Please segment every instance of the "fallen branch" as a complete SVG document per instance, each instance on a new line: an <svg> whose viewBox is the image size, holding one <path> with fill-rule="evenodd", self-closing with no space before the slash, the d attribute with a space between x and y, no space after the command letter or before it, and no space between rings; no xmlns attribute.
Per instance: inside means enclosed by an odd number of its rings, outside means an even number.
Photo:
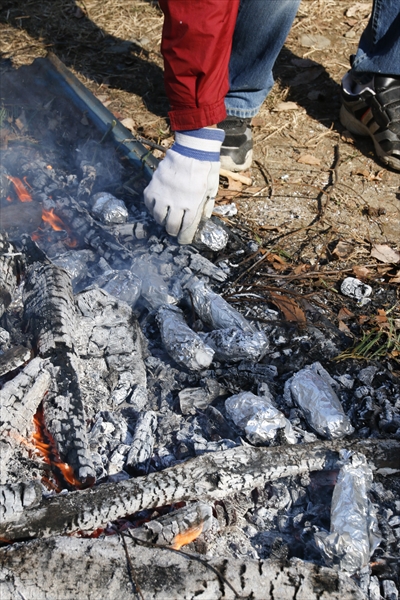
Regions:
<svg viewBox="0 0 400 600"><path fill-rule="evenodd" d="M252 184L252 179L239 173L230 171L222 168L220 170L220 176L221 176L235 180L240 182L247 186L251 186Z"/></svg>
<svg viewBox="0 0 400 600"><path fill-rule="evenodd" d="M0 524L0 537L7 540L17 540L96 529L109 522L141 510L191 500L220 500L239 491L250 491L271 481L312 471L337 469L340 461L339 451L343 448L363 453L375 468L400 469L400 442L396 440L371 440L327 441L283 447L258 448L241 446L225 451L205 454L163 471L116 483L99 485L94 488L51 498L42 502L39 507L24 511L17 521Z"/></svg>

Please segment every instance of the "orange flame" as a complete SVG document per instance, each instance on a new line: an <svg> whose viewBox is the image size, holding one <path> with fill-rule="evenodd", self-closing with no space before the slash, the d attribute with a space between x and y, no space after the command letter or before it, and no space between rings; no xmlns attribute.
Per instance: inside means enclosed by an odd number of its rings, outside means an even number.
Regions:
<svg viewBox="0 0 400 600"><path fill-rule="evenodd" d="M54 214L54 209L47 210L43 209L42 214L42 220L50 225L55 231L67 231L67 229L60 217Z"/></svg>
<svg viewBox="0 0 400 600"><path fill-rule="evenodd" d="M20 179L7 175L7 178L14 184L15 190L20 201L23 202L31 202L32 198L30 194Z"/></svg>
<svg viewBox="0 0 400 600"><path fill-rule="evenodd" d="M178 533L175 537L171 546L172 549L179 550L183 546L188 544L195 540L202 532L203 528L203 523L194 526L182 533Z"/></svg>
<svg viewBox="0 0 400 600"><path fill-rule="evenodd" d="M61 473L63 479L72 486L80 489L82 486L81 482L75 477L72 467L66 463L62 462L57 451L54 440L51 435L47 430L44 423L43 412L42 406L40 406L33 420L35 425L36 430L32 435L36 448L42 457L44 462L57 470ZM57 491L61 491L60 482L59 483Z"/></svg>

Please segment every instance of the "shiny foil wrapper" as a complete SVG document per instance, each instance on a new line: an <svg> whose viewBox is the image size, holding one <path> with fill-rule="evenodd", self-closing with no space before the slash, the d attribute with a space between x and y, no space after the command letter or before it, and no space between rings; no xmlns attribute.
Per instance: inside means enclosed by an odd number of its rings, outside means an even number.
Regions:
<svg viewBox="0 0 400 600"><path fill-rule="evenodd" d="M237 426L244 431L248 440L255 445L267 445L274 441L278 430L283 430L286 441L290 444L295 444L297 440L296 436L288 419L266 398L260 397L255 395L250 392L243 392L233 396L225 401L225 407L227 414Z"/></svg>
<svg viewBox="0 0 400 600"><path fill-rule="evenodd" d="M208 368L212 361L214 355L214 351L202 341L199 335L188 326L180 309L174 306L161 306L157 312L156 318L160 331L163 344L169 355L180 365L191 370L202 370Z"/></svg>
<svg viewBox="0 0 400 600"><path fill-rule="evenodd" d="M110 193L105 192L101 192L92 196L92 213L94 217L106 224L121 224L126 222L128 218L128 211L123 201L118 199Z"/></svg>
<svg viewBox="0 0 400 600"><path fill-rule="evenodd" d="M330 384L312 369L303 369L293 376L290 382L290 392L295 402L302 412L309 425L321 436L330 439L340 438L353 433L354 429L351 424L350 420L344 412L339 399Z"/></svg>
<svg viewBox="0 0 400 600"><path fill-rule="evenodd" d="M215 330L201 337L215 352L215 357L217 360L230 361L250 360L256 362L260 360L268 350L269 342L264 332L248 332L234 327L232 328Z"/></svg>
<svg viewBox="0 0 400 600"><path fill-rule="evenodd" d="M103 274L97 281L98 286L109 293L109 294L126 302L132 307L135 305L141 293L141 289L142 281L132 271L123 269L121 270L110 271Z"/></svg>
<svg viewBox="0 0 400 600"><path fill-rule="evenodd" d="M331 520L330 533L324 532L315 533L315 540L322 553L328 565L334 565L347 572L353 574L368 565L370 557L381 541L375 511L367 495L372 483L372 469L367 463L365 456L361 454L342 451L345 458L344 464L340 470L337 483L334 489L331 508Z"/></svg>
<svg viewBox="0 0 400 600"><path fill-rule="evenodd" d="M215 223L209 219L201 221L201 222L195 234L193 243L207 246L210 249L214 251L219 251L225 248L229 238L228 234L223 227Z"/></svg>
<svg viewBox="0 0 400 600"><path fill-rule="evenodd" d="M190 295L190 299L196 312L202 321L210 326L214 329L228 329L234 327L238 328L243 331L254 333L254 329L250 323L236 310L231 306L220 296L207 287L203 281L194 279L187 286Z"/></svg>

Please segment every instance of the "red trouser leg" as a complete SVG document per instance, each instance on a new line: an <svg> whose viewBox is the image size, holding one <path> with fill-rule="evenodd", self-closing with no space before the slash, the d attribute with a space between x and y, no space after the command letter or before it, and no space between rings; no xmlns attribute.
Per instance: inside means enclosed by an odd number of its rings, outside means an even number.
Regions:
<svg viewBox="0 0 400 600"><path fill-rule="evenodd" d="M214 124L223 120L226 115L224 99L229 87L228 67L231 51L233 34L240 0L158 0L165 17L161 49L164 57L165 77L165 87L171 106L170 117L172 130L190 130Z"/></svg>

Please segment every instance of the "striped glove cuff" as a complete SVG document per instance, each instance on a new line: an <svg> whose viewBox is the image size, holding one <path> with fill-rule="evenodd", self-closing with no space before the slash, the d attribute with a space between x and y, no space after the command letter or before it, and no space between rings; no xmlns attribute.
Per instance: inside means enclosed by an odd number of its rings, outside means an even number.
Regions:
<svg viewBox="0 0 400 600"><path fill-rule="evenodd" d="M216 128L207 127L196 130L184 131L175 132L175 141L171 149L172 150L186 157L202 161L216 162L220 162L220 149L225 136L224 130Z"/></svg>

